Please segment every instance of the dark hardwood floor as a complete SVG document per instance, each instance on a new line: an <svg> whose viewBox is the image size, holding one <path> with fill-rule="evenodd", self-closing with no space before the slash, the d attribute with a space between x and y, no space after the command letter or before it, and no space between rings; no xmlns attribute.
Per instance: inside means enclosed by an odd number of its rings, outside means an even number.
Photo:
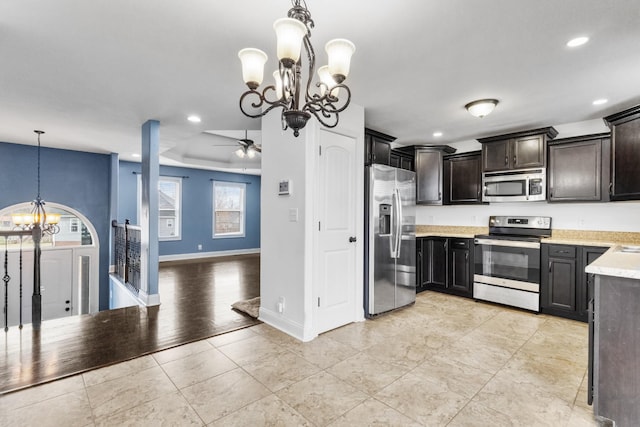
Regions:
<svg viewBox="0 0 640 427"><path fill-rule="evenodd" d="M116 363L172 347L256 324L257 320L233 310L230 306L235 301L252 298L259 295L260 265L260 255L244 255L200 260L161 263L159 273L160 306L147 308L133 307L104 311L94 314L44 321L39 332L26 325L21 331L17 326L4 333L4 350L0 356L0 394Z"/></svg>

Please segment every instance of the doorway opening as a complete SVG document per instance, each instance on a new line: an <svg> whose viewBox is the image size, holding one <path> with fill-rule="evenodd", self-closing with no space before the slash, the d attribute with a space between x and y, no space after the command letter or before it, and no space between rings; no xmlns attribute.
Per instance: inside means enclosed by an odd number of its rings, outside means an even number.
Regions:
<svg viewBox="0 0 640 427"><path fill-rule="evenodd" d="M81 314L96 313L99 309L99 244L97 232L89 220L79 212L67 206L47 201L47 212L60 214L59 232L52 235L44 234L41 243L41 271L42 321ZM8 326L20 325L20 312L24 324L31 323L31 295L33 290L34 276L33 266L34 262L33 241L30 236L0 237L0 249L7 262L6 274L11 278L7 287L7 308ZM15 230L11 214L29 213L33 207L29 201L10 206L0 210L0 231ZM5 305L5 291L0 295L0 302ZM1 274L5 274L4 268Z"/></svg>

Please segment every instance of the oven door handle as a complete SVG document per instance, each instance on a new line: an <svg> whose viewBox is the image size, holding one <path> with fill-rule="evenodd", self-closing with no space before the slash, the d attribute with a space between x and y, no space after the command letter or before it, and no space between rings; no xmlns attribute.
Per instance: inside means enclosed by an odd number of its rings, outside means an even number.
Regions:
<svg viewBox="0 0 640 427"><path fill-rule="evenodd" d="M540 249L540 243L538 242L518 241L510 240L498 240L477 238L473 241L477 245L486 245L508 247L525 248Z"/></svg>

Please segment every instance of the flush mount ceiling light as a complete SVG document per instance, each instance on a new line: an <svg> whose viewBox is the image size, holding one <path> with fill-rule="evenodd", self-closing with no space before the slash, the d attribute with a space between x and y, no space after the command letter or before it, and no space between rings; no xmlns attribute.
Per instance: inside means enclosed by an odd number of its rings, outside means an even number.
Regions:
<svg viewBox="0 0 640 427"><path fill-rule="evenodd" d="M432 134L434 138L435 137L440 137L444 134L443 133L438 131L436 132L435 132Z"/></svg>
<svg viewBox="0 0 640 427"><path fill-rule="evenodd" d="M293 7L288 11L288 17L279 19L273 25L277 38L278 69L273 74L276 83L258 91L259 86L262 82L267 55L262 50L250 48L241 50L238 55L242 63L243 79L249 89L240 96L240 109L247 117L260 118L276 107L282 107L281 115L283 131L290 127L296 137L312 115L323 125L330 128L335 127L339 120L338 114L345 110L349 104L351 96L349 88L343 84L349 72L351 57L355 50L355 45L346 39L333 39L324 46L328 56L328 66L318 68L318 82L313 85L319 89L312 92L315 67L315 54L310 38L314 22L304 0L292 0ZM306 82L303 81L302 46L304 46L308 68ZM338 97L339 89L343 89L343 96Z"/></svg>
<svg viewBox="0 0 640 427"><path fill-rule="evenodd" d="M191 115L187 117L187 120L193 123L199 123L201 122L201 118L199 116L193 115Z"/></svg>
<svg viewBox="0 0 640 427"><path fill-rule="evenodd" d="M497 105L499 101L495 99L483 99L479 100L473 101L465 105L465 109L473 116L481 118L491 113Z"/></svg>
<svg viewBox="0 0 640 427"><path fill-rule="evenodd" d="M577 37L572 39L568 41L566 45L569 47L577 47L586 44L589 40L589 38L585 36L580 36L582 37Z"/></svg>
<svg viewBox="0 0 640 427"><path fill-rule="evenodd" d="M608 100L606 99L597 99L592 102L593 105L602 105L608 102Z"/></svg>

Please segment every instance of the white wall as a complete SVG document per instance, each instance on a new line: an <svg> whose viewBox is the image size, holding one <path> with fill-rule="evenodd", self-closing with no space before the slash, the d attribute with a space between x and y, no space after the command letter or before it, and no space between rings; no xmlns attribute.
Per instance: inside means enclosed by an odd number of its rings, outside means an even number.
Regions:
<svg viewBox="0 0 640 427"><path fill-rule="evenodd" d="M294 336L302 336L304 325L305 266L305 255L308 249L305 239L305 228L307 224L306 199L309 184L306 172L313 164L308 160L310 145L307 141L307 129L303 129L299 137L295 138L291 130L282 131L279 111L275 111L262 118L261 236L261 307L260 318ZM291 194L287 196L278 196L278 183L286 179L291 181ZM279 314L277 308L280 297L285 299L285 313ZM298 220L294 222L289 219L291 209L297 209Z"/></svg>
<svg viewBox="0 0 640 427"><path fill-rule="evenodd" d="M488 218L492 215L505 215L548 216L552 218L552 228L557 229L588 230L615 231L640 232L640 202L579 203L569 203L524 202L520 203L495 203L488 205L418 206L416 214L416 223L422 225L480 226L488 226Z"/></svg>
<svg viewBox="0 0 640 427"><path fill-rule="evenodd" d="M316 171L315 158L318 142L319 125L314 117L310 119L298 138L294 138L292 130L282 131L279 112L274 112L262 118L262 168L261 191L261 298L260 319L273 326L305 342L316 336L313 327L313 239L315 226L313 209ZM351 104L346 111L340 114L340 127L347 126L364 133L364 108ZM278 183L286 178L291 181L292 193L287 196L278 196ZM284 313L278 313L278 303L282 297L285 301ZM292 210L297 210L298 221L291 221ZM357 227L360 231L363 227L363 218L359 218ZM363 157L364 148L361 144L356 151ZM359 158L362 165L364 158Z"/></svg>

